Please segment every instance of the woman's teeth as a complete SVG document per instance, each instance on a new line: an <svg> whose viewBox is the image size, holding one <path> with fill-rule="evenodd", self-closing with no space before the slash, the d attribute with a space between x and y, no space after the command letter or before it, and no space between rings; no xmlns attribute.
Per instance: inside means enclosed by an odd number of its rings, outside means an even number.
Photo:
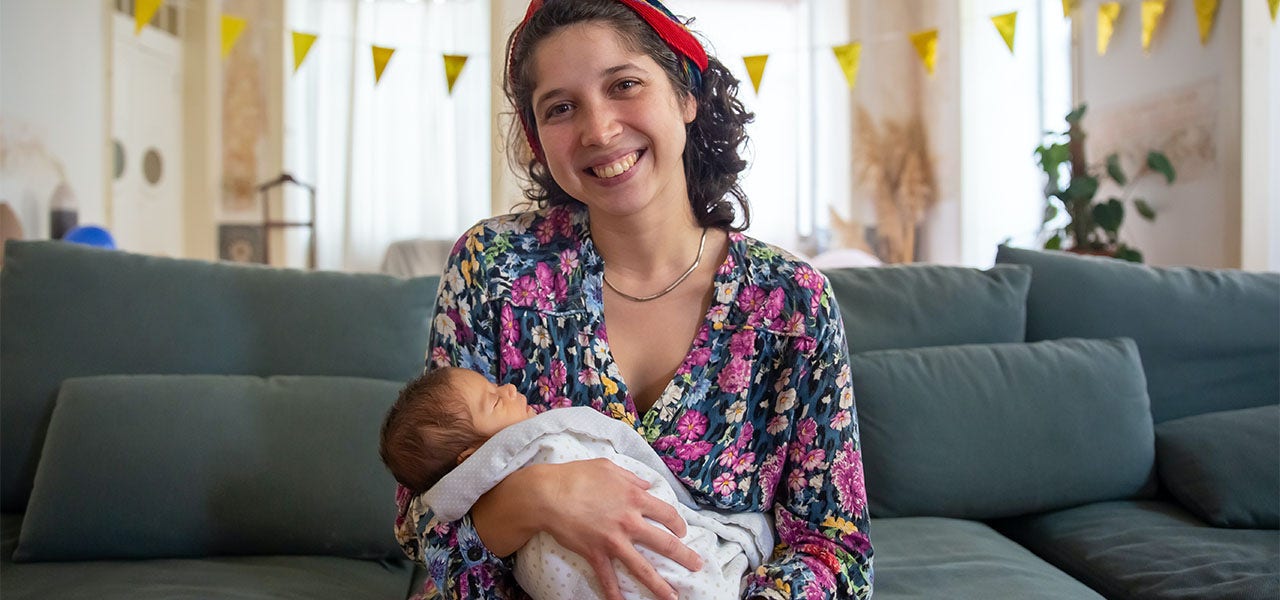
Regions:
<svg viewBox="0 0 1280 600"><path fill-rule="evenodd" d="M600 167L592 167L591 170L597 177L604 178L613 178L626 172L638 161L639 152L637 151L626 156L614 163Z"/></svg>

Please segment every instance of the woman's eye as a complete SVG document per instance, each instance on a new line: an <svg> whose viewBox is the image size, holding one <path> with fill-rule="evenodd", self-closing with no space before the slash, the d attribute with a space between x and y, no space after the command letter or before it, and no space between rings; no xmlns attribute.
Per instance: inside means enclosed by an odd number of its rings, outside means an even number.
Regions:
<svg viewBox="0 0 1280 600"><path fill-rule="evenodd" d="M572 108L568 103L561 103L551 106L546 112L546 118L551 118L566 113Z"/></svg>
<svg viewBox="0 0 1280 600"><path fill-rule="evenodd" d="M618 82L615 87L620 91L628 91L637 87L641 84L639 81L629 79Z"/></svg>

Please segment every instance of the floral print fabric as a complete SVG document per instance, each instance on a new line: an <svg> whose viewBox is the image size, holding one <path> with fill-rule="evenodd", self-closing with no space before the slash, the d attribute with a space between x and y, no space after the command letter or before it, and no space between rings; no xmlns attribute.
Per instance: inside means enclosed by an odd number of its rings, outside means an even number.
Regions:
<svg viewBox="0 0 1280 600"><path fill-rule="evenodd" d="M586 405L635 427L701 505L728 511L771 512L780 541L768 563L747 576L746 598L866 598L871 593L872 557L856 415L841 316L824 275L769 245L732 233L728 255L716 273L714 299L684 361L651 410L639 416L610 352L603 314L602 285L603 264L592 243L585 207L569 205L486 220L466 232L454 247L441 282L427 356L428 368L449 365L478 370L500 384L514 384L537 410ZM469 518L441 523L405 489L399 489L396 534L407 555L427 565L423 597L508 599L526 597L512 578L509 560L493 556L482 544Z"/></svg>

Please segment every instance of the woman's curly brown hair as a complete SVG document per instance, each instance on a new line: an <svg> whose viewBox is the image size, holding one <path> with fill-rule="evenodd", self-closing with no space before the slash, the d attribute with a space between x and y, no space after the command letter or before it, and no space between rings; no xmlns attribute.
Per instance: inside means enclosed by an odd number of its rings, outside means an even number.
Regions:
<svg viewBox="0 0 1280 600"><path fill-rule="evenodd" d="M748 140L744 127L755 118L737 98L739 82L717 58L711 56L698 86L684 71L677 56L646 22L624 5L614 0L547 0L543 7L509 37L507 44L508 61L504 75L504 93L511 104L530 125L536 122L532 107L532 94L536 83L533 76L532 54L538 43L561 28L577 23L596 21L612 27L630 49L647 55L660 65L678 94L689 93L697 100L697 116L686 128L687 137L683 157L687 188L693 214L701 226L742 232L751 224L747 198L739 184L739 175L748 165L738 151ZM511 160L528 174L523 196L540 208L578 202L555 182L547 166L531 156L520 120L513 117L509 133ZM739 209L741 221L735 225Z"/></svg>

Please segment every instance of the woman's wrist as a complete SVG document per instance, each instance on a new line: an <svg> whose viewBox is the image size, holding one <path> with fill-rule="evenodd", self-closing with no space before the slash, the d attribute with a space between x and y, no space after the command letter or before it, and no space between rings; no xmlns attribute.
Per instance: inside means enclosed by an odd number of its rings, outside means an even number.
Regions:
<svg viewBox="0 0 1280 600"><path fill-rule="evenodd" d="M532 465L517 470L480 498L472 508L472 522L477 534L488 550L496 556L504 558L514 553L536 534L545 529L543 518L550 503L545 501L546 467L552 465Z"/></svg>

